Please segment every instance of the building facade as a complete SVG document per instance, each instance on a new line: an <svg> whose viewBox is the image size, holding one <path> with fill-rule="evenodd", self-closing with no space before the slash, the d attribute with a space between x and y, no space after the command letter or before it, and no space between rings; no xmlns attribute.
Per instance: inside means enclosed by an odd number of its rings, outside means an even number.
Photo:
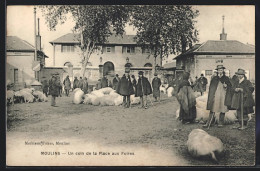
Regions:
<svg viewBox="0 0 260 171"><path fill-rule="evenodd" d="M43 52L38 50L37 53L37 61L39 61L40 67L40 71L35 72L33 69L35 50L34 46L24 40L23 40L16 36L7 36L6 49L6 83L8 84L12 84L14 85L14 89L20 89L36 80L39 80L42 74L41 71L45 64L45 58L48 58L47 57Z"/></svg>
<svg viewBox="0 0 260 171"><path fill-rule="evenodd" d="M159 58L155 61L152 52L149 48L143 48L137 45L137 44L134 40L134 35L117 35L113 34L108 38L107 43L98 45L101 50L96 50L91 56L88 63L86 70L85 75L90 82L94 82L104 75L108 75L112 78L115 74L119 74L120 78L124 74L126 63L130 66L131 70L131 74L137 76L140 70L144 71L146 76L151 80L153 76L152 75L152 69L155 65L155 63L159 64ZM69 33L50 42L53 47L53 66L58 67L70 68L72 65L73 71L72 75L68 73L64 73L64 76L69 74L72 80L74 76L80 77L81 62L81 58L80 39L79 34Z"/></svg>

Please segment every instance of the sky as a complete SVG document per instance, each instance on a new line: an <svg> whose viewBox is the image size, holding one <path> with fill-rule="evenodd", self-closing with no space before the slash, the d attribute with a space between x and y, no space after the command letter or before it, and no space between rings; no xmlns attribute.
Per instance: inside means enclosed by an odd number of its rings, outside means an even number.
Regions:
<svg viewBox="0 0 260 171"><path fill-rule="evenodd" d="M193 6L193 8L199 10L199 15L196 19L196 28L199 32L199 42L197 43L202 43L208 40L219 40L222 29L222 17L224 14L225 18L224 26L225 28L225 33L227 33L227 40L237 40L243 43L247 43L255 45L255 6L232 5L212 6L207 5L201 6ZM34 45L34 15L33 11L34 6L7 6L7 17L6 36L17 36L22 39L27 41L33 45ZM72 32L73 22L72 18L68 17L67 21L62 25L57 25L56 31L50 31L45 23L45 20L39 8L35 17L40 18L40 33L42 41L42 47L45 54L49 57L46 61L46 66L52 66L53 46L48 42L52 41L61 36ZM137 32L135 30L132 26L127 26L125 30L126 34L133 35Z"/></svg>

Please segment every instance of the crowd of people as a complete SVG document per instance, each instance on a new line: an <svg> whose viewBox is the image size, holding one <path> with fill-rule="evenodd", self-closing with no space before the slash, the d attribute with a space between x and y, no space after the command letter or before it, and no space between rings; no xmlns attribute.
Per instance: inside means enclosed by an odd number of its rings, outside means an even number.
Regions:
<svg viewBox="0 0 260 171"><path fill-rule="evenodd" d="M254 92L254 87L250 81L245 76L245 70L239 69L232 78L226 76L224 71L225 67L222 65L218 65L214 73L211 78L209 86L206 110L209 110L209 118L204 126L207 128L214 117L215 113L220 113L218 127L223 127L225 114L230 110L236 110L238 119L240 125L236 128L241 128L242 121L241 112L243 112L243 122L246 127L248 119L248 114L254 112L253 107L255 104L252 93ZM160 102L160 87L162 83L156 72L151 83L149 81L144 75L143 71L139 71L137 81L134 75L130 75L130 71L125 71L121 79L117 73L111 83L108 79L106 74L103 78L99 79L95 87L96 90L107 87L111 87L119 94L123 96L123 107L128 108L131 106L130 101L130 96L140 97L140 108L148 109L147 101L150 100L151 104L153 105L149 95L153 94L154 100ZM200 78L195 77L195 81L193 83L189 72L185 72L173 81L169 86L174 87L174 93L180 105L179 119L185 124L194 122L196 117L196 98L193 92L200 92L201 97L207 90L208 79L201 74ZM52 95L51 106L56 106L55 99L56 97L61 96L62 87L64 87L65 95L68 96L71 89L79 88L86 94L88 93L88 82L86 77L78 79L76 76L73 82L73 88L69 76L64 79L62 86L59 75L54 73L49 81L45 80L42 83L43 93L47 96Z"/></svg>
<svg viewBox="0 0 260 171"><path fill-rule="evenodd" d="M225 67L222 65L218 65L216 69L217 73L211 79L209 87L208 94L206 110L209 110L209 117L206 124L202 127L208 127L212 121L216 113L220 113L218 127L223 127L225 115L229 110L236 110L239 123L239 126L233 127L235 128L242 129L246 128L248 121L248 114L254 113L253 107L255 104L252 93L254 92L254 87L251 82L247 79L245 75L246 73L244 69L239 69L231 79L225 75L224 71ZM181 79L176 87L176 96L180 105L180 112L179 116L180 120L184 123L191 123L195 121L196 115L196 101L194 91L200 91L202 96L206 89L207 79L202 76L201 74L201 78L196 80L195 86L192 86L190 79L190 75L188 72L184 72ZM242 128L242 121L245 124Z"/></svg>

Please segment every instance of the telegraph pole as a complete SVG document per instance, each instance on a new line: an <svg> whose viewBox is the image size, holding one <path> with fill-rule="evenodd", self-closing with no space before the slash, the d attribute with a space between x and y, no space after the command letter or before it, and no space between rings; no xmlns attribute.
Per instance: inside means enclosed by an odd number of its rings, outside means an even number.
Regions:
<svg viewBox="0 0 260 171"><path fill-rule="evenodd" d="M34 7L34 33L35 47L34 57L34 61L37 61L37 46L36 31L36 7ZM34 71L35 79L37 79L37 71Z"/></svg>

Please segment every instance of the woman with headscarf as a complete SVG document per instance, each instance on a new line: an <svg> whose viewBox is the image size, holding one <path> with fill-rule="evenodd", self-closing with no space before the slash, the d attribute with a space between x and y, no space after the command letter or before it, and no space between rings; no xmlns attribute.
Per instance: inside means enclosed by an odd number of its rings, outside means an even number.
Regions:
<svg viewBox="0 0 260 171"><path fill-rule="evenodd" d="M181 122L184 124L193 123L196 117L196 101L193 89L191 87L189 80L190 75L188 72L184 72L182 78L182 83L181 81L177 89L177 94L176 96L178 101L180 105L180 108L179 119L183 121Z"/></svg>

